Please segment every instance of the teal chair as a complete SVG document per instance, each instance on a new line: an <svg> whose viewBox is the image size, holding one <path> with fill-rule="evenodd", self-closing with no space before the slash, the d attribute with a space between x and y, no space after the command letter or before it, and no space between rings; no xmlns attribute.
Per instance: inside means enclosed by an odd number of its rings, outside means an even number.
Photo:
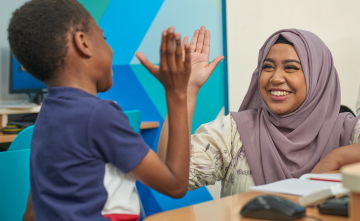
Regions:
<svg viewBox="0 0 360 221"><path fill-rule="evenodd" d="M22 130L15 138L8 149L8 151L20 150L25 149L30 149L32 136L33 136L34 125L32 125Z"/></svg>
<svg viewBox="0 0 360 221"><path fill-rule="evenodd" d="M16 150L12 151L0 152L0 221L21 221L24 213L26 209L27 201L30 189L30 173L29 168L30 162L30 149L25 149L21 150Z"/></svg>
<svg viewBox="0 0 360 221"><path fill-rule="evenodd" d="M124 113L127 117L129 121L130 125L134 130L136 133L140 133L140 127L142 119L142 115L140 110L132 110L130 111L124 111Z"/></svg>

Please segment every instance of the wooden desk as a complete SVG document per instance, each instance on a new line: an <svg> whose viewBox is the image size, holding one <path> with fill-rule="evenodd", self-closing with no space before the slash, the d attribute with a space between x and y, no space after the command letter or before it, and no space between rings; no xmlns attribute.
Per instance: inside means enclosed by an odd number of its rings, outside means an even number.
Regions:
<svg viewBox="0 0 360 221"><path fill-rule="evenodd" d="M275 195L283 197L288 199L294 202L298 203L299 197L290 195L282 194L277 194L254 191L244 193L226 197L219 199L182 208L152 215L145 219L145 221L214 221L262 221L258 219L243 218L240 214L240 209L249 201L253 198L260 195ZM319 218L324 221L346 221L350 220L347 217L323 215L318 213L318 209L314 208L306 208L306 216L313 216ZM304 221L316 221L311 218L303 218L297 220Z"/></svg>
<svg viewBox="0 0 360 221"><path fill-rule="evenodd" d="M17 134L6 134L4 135L1 131L0 133L0 143L9 143L11 142L15 139L16 135Z"/></svg>
<svg viewBox="0 0 360 221"><path fill-rule="evenodd" d="M140 128L141 130L157 128L159 127L159 122L155 121L143 121L141 124ZM16 135L17 134L3 134L1 131L0 134L0 143L9 143L11 142L15 139Z"/></svg>
<svg viewBox="0 0 360 221"><path fill-rule="evenodd" d="M0 108L0 126L1 128L6 126L8 122L8 115L15 114L26 114L35 113L39 113L41 106L34 106L36 107L26 108Z"/></svg>
<svg viewBox="0 0 360 221"><path fill-rule="evenodd" d="M141 131L142 130L149 129L158 128L159 126L159 122L155 121L143 121L140 126Z"/></svg>

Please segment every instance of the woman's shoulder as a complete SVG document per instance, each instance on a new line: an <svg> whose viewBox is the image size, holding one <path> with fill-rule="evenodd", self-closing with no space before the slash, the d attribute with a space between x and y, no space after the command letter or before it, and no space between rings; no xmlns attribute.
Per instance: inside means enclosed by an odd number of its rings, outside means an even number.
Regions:
<svg viewBox="0 0 360 221"><path fill-rule="evenodd" d="M354 127L351 138L350 139L350 144L354 144L359 143L360 139L359 140L360 132L360 117Z"/></svg>

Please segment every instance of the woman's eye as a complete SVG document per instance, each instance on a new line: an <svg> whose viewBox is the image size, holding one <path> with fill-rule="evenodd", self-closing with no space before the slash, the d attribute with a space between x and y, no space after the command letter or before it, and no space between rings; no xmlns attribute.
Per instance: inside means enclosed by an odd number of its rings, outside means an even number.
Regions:
<svg viewBox="0 0 360 221"><path fill-rule="evenodd" d="M268 69L275 68L273 66L269 65L263 65L262 69Z"/></svg>
<svg viewBox="0 0 360 221"><path fill-rule="evenodd" d="M107 38L108 37L104 37L105 41Z"/></svg>
<svg viewBox="0 0 360 221"><path fill-rule="evenodd" d="M285 69L288 69L299 70L299 68L295 66L286 66Z"/></svg>

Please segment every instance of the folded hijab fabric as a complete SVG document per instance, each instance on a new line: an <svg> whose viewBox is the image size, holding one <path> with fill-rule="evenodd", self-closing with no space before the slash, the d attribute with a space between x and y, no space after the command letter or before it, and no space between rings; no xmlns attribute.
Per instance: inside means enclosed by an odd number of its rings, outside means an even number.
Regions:
<svg viewBox="0 0 360 221"><path fill-rule="evenodd" d="M232 112L238 128L256 185L269 183L288 178L297 178L305 173L309 173L322 158L331 151L339 147L348 145L353 130L358 118L353 117L350 113L339 113L340 103L340 85L338 75L334 65L332 56L330 51L320 38L311 32L295 29L287 29L276 32L270 36L260 50L257 67L254 72L248 91L240 107L239 112ZM259 80L263 62L272 46L276 42L280 35L293 44L300 59L305 77L307 92L306 99L298 109L290 114L280 115L273 113L262 99L259 88Z"/></svg>

